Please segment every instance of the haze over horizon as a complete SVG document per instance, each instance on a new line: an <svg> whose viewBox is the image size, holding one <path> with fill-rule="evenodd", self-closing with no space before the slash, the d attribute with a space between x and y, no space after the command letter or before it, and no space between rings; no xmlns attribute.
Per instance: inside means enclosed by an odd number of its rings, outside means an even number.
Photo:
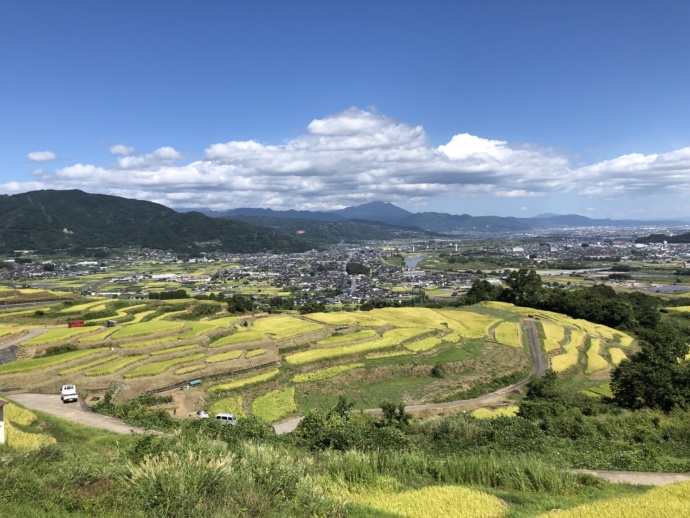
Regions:
<svg viewBox="0 0 690 518"><path fill-rule="evenodd" d="M74 189L154 201L172 207L223 209L258 206L278 210L332 210L374 201L390 202L409 211L529 217L543 213L580 214L594 218L651 219L689 217L690 184L690 66L690 4L680 1L604 3L590 1L481 3L464 1L327 3L313 1L244 3L212 1L201 4L125 0L116 4L99 4L78 0L69 6L45 1L0 3L0 61L5 79L0 86L0 194L11 194L40 189Z"/></svg>

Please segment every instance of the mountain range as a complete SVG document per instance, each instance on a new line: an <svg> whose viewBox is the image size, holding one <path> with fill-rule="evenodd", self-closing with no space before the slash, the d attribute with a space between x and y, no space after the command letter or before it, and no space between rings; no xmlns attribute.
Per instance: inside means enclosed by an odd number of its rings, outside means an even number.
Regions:
<svg viewBox="0 0 690 518"><path fill-rule="evenodd" d="M279 219L291 219L329 221L365 220L432 232L441 233L524 231L548 228L581 227L600 227L604 226L623 227L679 227L689 225L685 220L664 220L654 221L630 220L594 219L578 215L543 214L535 217L525 218L490 216L482 216L474 217L467 214L457 215L434 212L413 213L386 202L371 202L365 204L327 212L309 211L275 211L270 209L252 208L239 208L221 212L200 210L208 216L226 218L251 217L254 224L259 223L259 218L268 218L272 221Z"/></svg>

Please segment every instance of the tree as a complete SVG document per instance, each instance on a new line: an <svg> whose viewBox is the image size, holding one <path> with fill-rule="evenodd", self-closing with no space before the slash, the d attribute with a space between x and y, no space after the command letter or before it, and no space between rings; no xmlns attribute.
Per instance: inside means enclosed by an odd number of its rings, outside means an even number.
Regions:
<svg viewBox="0 0 690 518"><path fill-rule="evenodd" d="M689 348L687 343L688 329L672 324L660 324L656 329L642 331L643 339L641 351L622 361L612 374L611 386L615 403L622 407L632 409L649 408L662 410L667 412L676 407L687 408L690 404L690 365L685 359Z"/></svg>
<svg viewBox="0 0 690 518"><path fill-rule="evenodd" d="M370 275L370 268L363 264L355 262L348 262L346 265L346 271L348 275Z"/></svg>
<svg viewBox="0 0 690 518"><path fill-rule="evenodd" d="M505 281L510 290L508 295L511 301L519 305L528 305L533 302L537 301L541 298L542 290L542 283L540 277L535 270L522 268L518 270L511 271Z"/></svg>

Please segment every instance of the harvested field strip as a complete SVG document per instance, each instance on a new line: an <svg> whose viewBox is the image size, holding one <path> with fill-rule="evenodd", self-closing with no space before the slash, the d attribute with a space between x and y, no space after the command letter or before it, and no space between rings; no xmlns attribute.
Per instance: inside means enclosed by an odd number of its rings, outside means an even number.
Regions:
<svg viewBox="0 0 690 518"><path fill-rule="evenodd" d="M440 329L444 328L443 323L449 320L442 314L429 308L382 308L380 309L375 309L369 312L373 318L386 322L398 328L408 328L412 327L433 328Z"/></svg>
<svg viewBox="0 0 690 518"><path fill-rule="evenodd" d="M186 310L182 310L178 311L168 312L162 314L155 317L150 320L151 322L155 321L166 320L177 315L188 313L188 311Z"/></svg>
<svg viewBox="0 0 690 518"><path fill-rule="evenodd" d="M464 337L471 338L482 338L488 336L488 329L495 323L500 321L500 319L468 311L455 310L449 309L441 309L435 311L444 316L448 326L457 331ZM460 324L463 327L458 328L452 325L453 322ZM449 318L452 322L447 322Z"/></svg>
<svg viewBox="0 0 690 518"><path fill-rule="evenodd" d="M248 331L244 332L239 332L220 338L208 345L212 348L243 343L247 343L256 341L266 339L265 334L261 332L253 331Z"/></svg>
<svg viewBox="0 0 690 518"><path fill-rule="evenodd" d="M212 325L205 322L187 322L185 325L191 329L182 333L177 337L183 340L196 338L212 330L216 329L216 327Z"/></svg>
<svg viewBox="0 0 690 518"><path fill-rule="evenodd" d="M331 359L349 355L362 353L384 348L392 347L400 344L405 341L424 334L428 333L430 329L413 329L395 329L384 333L382 337L378 339L353 345L327 348L319 348L293 354L285 357L285 362L293 364L303 364L327 359Z"/></svg>
<svg viewBox="0 0 690 518"><path fill-rule="evenodd" d="M150 363L139 366L132 370L124 374L124 378L130 378L150 376L154 376L162 373L170 367L184 363L196 361L204 357L206 353L198 353L192 355L169 359L167 360Z"/></svg>
<svg viewBox="0 0 690 518"><path fill-rule="evenodd" d="M212 403L208 411L213 417L220 412L232 413L239 418L246 417L243 407L243 401L242 396L233 396L229 397L223 398Z"/></svg>
<svg viewBox="0 0 690 518"><path fill-rule="evenodd" d="M137 313L133 320L129 321L128 324L135 324L141 322L145 317L154 313L155 313L155 310L148 310L150 311L145 311Z"/></svg>
<svg viewBox="0 0 690 518"><path fill-rule="evenodd" d="M236 389L248 385L258 383L269 380L277 376L281 372L277 369L254 376L240 379L210 387L208 392L213 392Z"/></svg>
<svg viewBox="0 0 690 518"><path fill-rule="evenodd" d="M88 343L102 341L109 337L113 333L119 329L115 327L111 327L113 328L108 328L101 332L91 335L86 336L79 339L78 340L79 343Z"/></svg>
<svg viewBox="0 0 690 518"><path fill-rule="evenodd" d="M494 409L480 408L472 412L471 415L476 418L481 419L490 419L498 417L512 417L518 414L519 407L514 405L513 406L501 407Z"/></svg>
<svg viewBox="0 0 690 518"><path fill-rule="evenodd" d="M341 365L300 374L295 375L292 379L292 383L299 383L319 381L332 378L350 370L364 367L364 363L352 363L354 364Z"/></svg>
<svg viewBox="0 0 690 518"><path fill-rule="evenodd" d="M94 307L103 304L103 300L107 299L100 299L98 300L72 306L65 308L59 311L60 314L72 313L85 312L86 310L90 310Z"/></svg>
<svg viewBox="0 0 690 518"><path fill-rule="evenodd" d="M135 323L126 325L111 336L115 339L120 339L153 334L161 332L184 328L185 324L182 322L178 322L158 321L156 322Z"/></svg>
<svg viewBox="0 0 690 518"><path fill-rule="evenodd" d="M232 360L240 358L243 352L242 350L233 350L227 352L214 355L208 357L205 361L207 363L215 363L219 362Z"/></svg>
<svg viewBox="0 0 690 518"><path fill-rule="evenodd" d="M26 341L22 342L22 346L42 345L57 342L66 341L76 336L81 334L94 332L98 328L88 327L82 327L78 328L66 328L49 331Z"/></svg>
<svg viewBox="0 0 690 518"><path fill-rule="evenodd" d="M690 515L690 482L681 482L654 488L640 496L607 499L597 501L576 507L540 515L540 518L555 516L559 518L593 517L602 518L617 518L686 517Z"/></svg>
<svg viewBox="0 0 690 518"><path fill-rule="evenodd" d="M296 336L324 328L319 324L300 319L287 316L276 316L274 317L268 317L255 320L252 327L254 331L271 335L272 338L277 340L286 338Z"/></svg>
<svg viewBox="0 0 690 518"><path fill-rule="evenodd" d="M461 334L456 331L454 331L442 337L442 341L449 343L456 343L461 342L462 338Z"/></svg>
<svg viewBox="0 0 690 518"><path fill-rule="evenodd" d="M146 347L150 346L177 342L179 335L171 335L166 337L150 340L129 342L120 344L120 348L127 348Z"/></svg>
<svg viewBox="0 0 690 518"><path fill-rule="evenodd" d="M627 356L623 350L619 348L614 347L610 347L608 350L612 363L617 366L623 359L627 359Z"/></svg>
<svg viewBox="0 0 690 518"><path fill-rule="evenodd" d="M198 345L194 344L190 344L188 345L183 345L170 347L157 350L149 353L152 356L156 356L169 354L179 352L187 351L198 348Z"/></svg>
<svg viewBox="0 0 690 518"><path fill-rule="evenodd" d="M97 366L114 360L120 356L117 354L113 354L93 361L85 364L76 366L59 372L58 375L63 376L70 375L74 373L90 369Z"/></svg>
<svg viewBox="0 0 690 518"><path fill-rule="evenodd" d="M123 369L132 364L138 362L147 358L147 355L133 355L131 356L127 356L118 360L117 361L105 364L95 369L85 372L85 375L91 377L112 374Z"/></svg>
<svg viewBox="0 0 690 518"><path fill-rule="evenodd" d="M338 335L334 335L323 339L316 342L317 345L329 345L333 344L359 341L377 336L375 330L361 330L355 332L346 334Z"/></svg>
<svg viewBox="0 0 690 518"><path fill-rule="evenodd" d="M268 350L261 348L257 349L255 349L247 351L244 358L248 359L266 354Z"/></svg>
<svg viewBox="0 0 690 518"><path fill-rule="evenodd" d="M433 337L429 337L421 340L406 343L404 346L407 349L414 352L421 352L429 350L439 345L443 341L439 338Z"/></svg>
<svg viewBox="0 0 690 518"><path fill-rule="evenodd" d="M544 349L548 352L560 349L560 345L565 339L565 330L561 325L548 321L541 321L540 324L542 327L544 334Z"/></svg>
<svg viewBox="0 0 690 518"><path fill-rule="evenodd" d="M501 322L494 330L495 340L500 343L503 344L516 347L522 347L521 331L521 327L520 323L514 322Z"/></svg>
<svg viewBox="0 0 690 518"><path fill-rule="evenodd" d="M314 313L305 315L305 318L326 324L335 326L344 325L352 325L356 324L362 327L380 327L385 326L387 322L374 318L361 312L357 312L353 313L349 312L335 312L331 313Z"/></svg>
<svg viewBox="0 0 690 518"><path fill-rule="evenodd" d="M607 369L609 366L608 362L600 355L601 340L597 338L591 338L589 347L587 350L587 365L585 371L586 374L592 374L592 373Z"/></svg>
<svg viewBox="0 0 690 518"><path fill-rule="evenodd" d="M402 356L406 356L414 354L412 351L406 351L396 351L390 352L372 353L366 355L366 359L378 359L395 357Z"/></svg>
<svg viewBox="0 0 690 518"><path fill-rule="evenodd" d="M357 494L350 494L349 496L355 503L377 510L383 516L419 517L430 518L498 518L507 516L507 506L496 497L476 490L458 486L430 486L420 489L407 491L399 493L377 490L364 492Z"/></svg>
<svg viewBox="0 0 690 518"><path fill-rule="evenodd" d="M295 387L286 387L286 388L275 390L257 398L252 403L252 414L260 417L271 423L297 410L297 407L294 399Z"/></svg>
<svg viewBox="0 0 690 518"><path fill-rule="evenodd" d="M5 374L22 373L49 368L53 367L60 364L79 359L108 350L107 348L93 348L95 349L78 350L46 357L20 360L5 364L0 366L0 375Z"/></svg>
<svg viewBox="0 0 690 518"><path fill-rule="evenodd" d="M190 366L186 366L178 369L173 372L177 375L181 375L190 373L205 369L207 365L192 365Z"/></svg>

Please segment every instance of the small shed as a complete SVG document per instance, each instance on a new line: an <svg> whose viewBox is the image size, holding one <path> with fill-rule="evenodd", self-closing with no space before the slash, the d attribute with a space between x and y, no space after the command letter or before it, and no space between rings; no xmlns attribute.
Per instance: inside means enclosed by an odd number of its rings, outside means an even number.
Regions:
<svg viewBox="0 0 690 518"><path fill-rule="evenodd" d="M8 402L1 400L0 401L0 444L4 444L5 442L4 420L4 417L3 408Z"/></svg>

